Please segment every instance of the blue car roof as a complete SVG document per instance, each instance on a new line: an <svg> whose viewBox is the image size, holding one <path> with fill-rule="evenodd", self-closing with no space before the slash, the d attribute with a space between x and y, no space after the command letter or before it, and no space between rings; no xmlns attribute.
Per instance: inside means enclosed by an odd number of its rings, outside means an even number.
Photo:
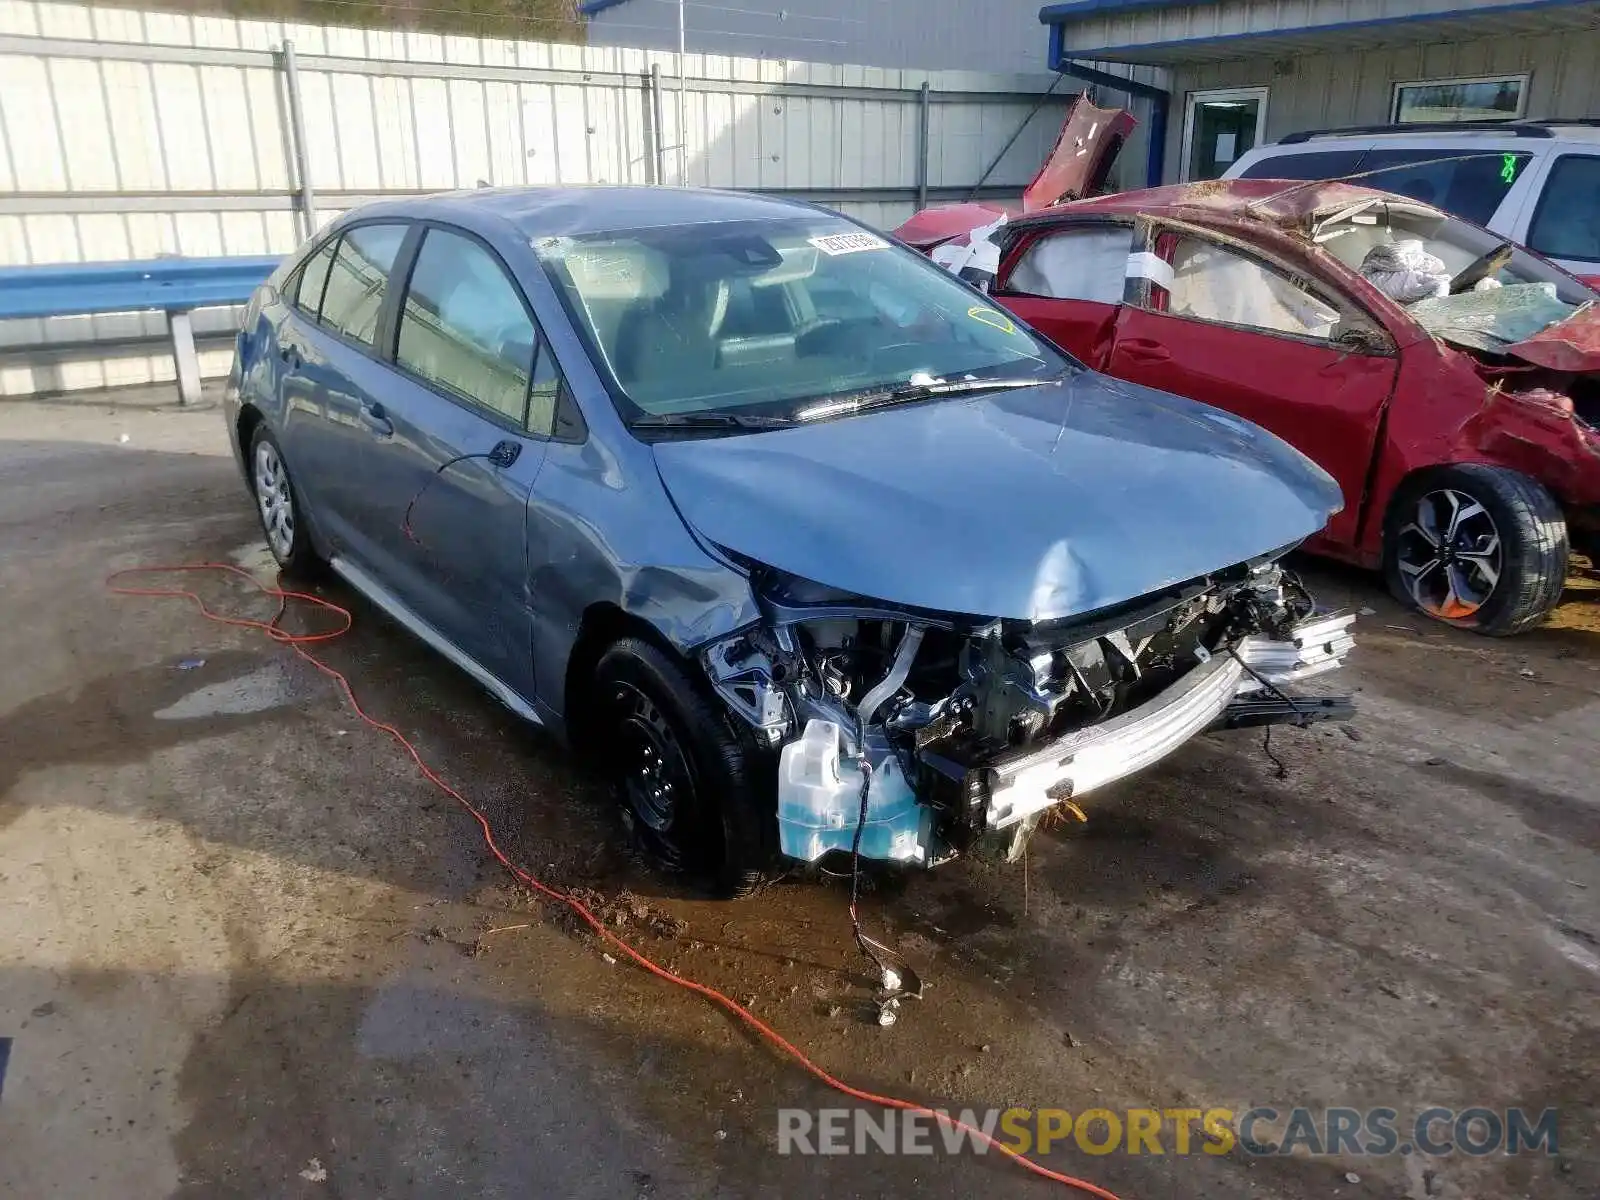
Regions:
<svg viewBox="0 0 1600 1200"><path fill-rule="evenodd" d="M790 218L824 211L803 202L748 193L688 188L596 185L580 186L474 189L367 205L348 214L352 217L403 216L416 219L435 218L470 228L489 222L509 222L527 236L576 235L657 226Z"/></svg>

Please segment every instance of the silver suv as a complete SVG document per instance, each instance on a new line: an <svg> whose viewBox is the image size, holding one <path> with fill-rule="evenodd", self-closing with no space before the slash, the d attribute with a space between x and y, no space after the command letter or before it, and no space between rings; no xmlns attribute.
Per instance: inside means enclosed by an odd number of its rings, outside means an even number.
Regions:
<svg viewBox="0 0 1600 1200"><path fill-rule="evenodd" d="M1226 171L1224 178L1332 179L1359 176L1359 184L1391 191L1437 206L1531 248L1593 284L1600 281L1600 121L1554 120L1369 126L1297 133L1244 154Z"/></svg>

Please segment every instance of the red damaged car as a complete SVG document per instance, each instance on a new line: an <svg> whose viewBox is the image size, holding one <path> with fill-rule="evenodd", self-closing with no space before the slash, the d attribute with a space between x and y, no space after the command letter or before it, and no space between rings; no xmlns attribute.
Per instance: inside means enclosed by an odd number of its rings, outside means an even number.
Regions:
<svg viewBox="0 0 1600 1200"><path fill-rule="evenodd" d="M1600 549L1600 318L1595 292L1551 263L1469 223L1403 197L1342 184L1239 179L1164 187L1059 205L1012 219L988 236L999 246L993 294L1005 307L1097 371L1206 402L1270 429L1322 465L1342 487L1347 505L1305 548L1382 571L1397 598L1441 620L1494 635L1532 628L1559 601L1572 544L1593 557ZM947 213L929 210L896 231L901 239L930 252L959 234Z"/></svg>

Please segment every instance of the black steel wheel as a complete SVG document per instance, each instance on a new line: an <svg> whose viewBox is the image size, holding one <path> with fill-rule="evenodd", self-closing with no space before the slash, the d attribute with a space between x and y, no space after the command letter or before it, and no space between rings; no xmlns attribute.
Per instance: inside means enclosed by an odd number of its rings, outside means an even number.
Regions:
<svg viewBox="0 0 1600 1200"><path fill-rule="evenodd" d="M601 656L594 675L587 742L610 781L624 829L641 852L662 871L683 874L719 896L743 896L759 888L774 860L776 837L775 762L739 727L718 699L675 657L642 638L623 638Z"/></svg>
<svg viewBox="0 0 1600 1200"><path fill-rule="evenodd" d="M705 831L694 827L698 803L697 784L688 755L675 729L652 697L633 679L615 680L609 700L614 730L614 779L625 828L661 868L674 872L685 868L702 848L697 843Z"/></svg>

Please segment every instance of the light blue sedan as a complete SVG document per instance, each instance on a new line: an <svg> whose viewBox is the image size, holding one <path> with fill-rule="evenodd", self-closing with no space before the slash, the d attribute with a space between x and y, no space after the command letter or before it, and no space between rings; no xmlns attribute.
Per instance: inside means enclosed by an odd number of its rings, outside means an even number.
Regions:
<svg viewBox="0 0 1600 1200"><path fill-rule="evenodd" d="M766 197L692 190L592 188L473 192L375 205L348 212L283 264L250 302L227 394L226 420L273 553L286 572L326 566L524 717L587 750L614 781L624 824L653 859L729 895L751 890L784 858L812 861L837 852L927 866L992 836L1019 848L1045 811L1154 762L1210 727L1345 716L1348 704L1289 695L1291 682L1338 666L1350 647L1349 616L1321 613L1278 559L1340 509L1339 490L1322 470L1267 432L1203 405L1094 374L921 256L828 210Z"/></svg>

